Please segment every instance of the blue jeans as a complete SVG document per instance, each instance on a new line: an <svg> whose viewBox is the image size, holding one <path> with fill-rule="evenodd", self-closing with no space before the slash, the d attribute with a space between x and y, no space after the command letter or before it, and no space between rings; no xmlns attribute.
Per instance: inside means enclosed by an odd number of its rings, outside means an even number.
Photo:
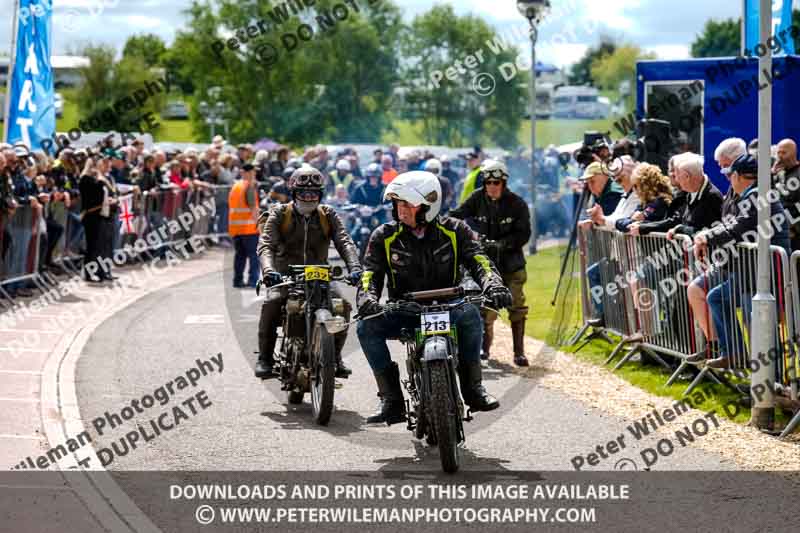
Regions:
<svg viewBox="0 0 800 533"><path fill-rule="evenodd" d="M255 287L260 276L260 264L257 252L257 248L259 236L257 233L252 235L240 235L233 238L235 254L234 257L234 274L233 283L235 287L242 285L244 273L245 265L249 261L248 280L249 287Z"/></svg>
<svg viewBox="0 0 800 533"><path fill-rule="evenodd" d="M593 288L602 286L600 267L600 262L591 265L587 270L587 276L590 286L590 300L594 305L597 313L597 317L602 318L603 316L603 306L602 299L604 295L600 295L598 299L595 295L598 291L592 291Z"/></svg>
<svg viewBox="0 0 800 533"><path fill-rule="evenodd" d="M398 338L402 329L408 329L412 330L420 327L420 320L419 316L396 313L392 313L372 319L359 321L357 327L357 334L362 348L373 371L377 373L383 372L391 363L391 358L386 340ZM471 304L467 304L451 312L451 323L456 325L460 359L465 362L479 362L483 333L482 320L478 308Z"/></svg>
<svg viewBox="0 0 800 533"><path fill-rule="evenodd" d="M737 275L732 273L728 278L715 286L708 291L707 300L719 342L721 356L726 357L745 353L744 339L736 312L738 308L742 307L745 324L749 326L751 311L751 295L743 293L741 282L737 282Z"/></svg>

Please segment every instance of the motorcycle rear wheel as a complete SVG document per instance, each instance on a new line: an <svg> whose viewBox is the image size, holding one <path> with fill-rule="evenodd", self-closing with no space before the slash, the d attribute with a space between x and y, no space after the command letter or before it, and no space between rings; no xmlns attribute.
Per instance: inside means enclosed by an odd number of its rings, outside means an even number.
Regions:
<svg viewBox="0 0 800 533"><path fill-rule="evenodd" d="M429 363L430 381L430 403L429 407L430 421L439 451L443 470L448 473L454 473L458 471L460 464L460 456L458 444L458 422L457 418L459 414L456 400L452 397L448 364L443 361L434 361Z"/></svg>

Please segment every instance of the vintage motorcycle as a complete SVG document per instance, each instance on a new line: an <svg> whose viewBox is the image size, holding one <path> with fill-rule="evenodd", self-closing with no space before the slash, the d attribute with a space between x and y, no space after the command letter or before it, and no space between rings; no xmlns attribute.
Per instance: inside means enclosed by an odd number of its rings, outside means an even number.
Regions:
<svg viewBox="0 0 800 533"><path fill-rule="evenodd" d="M349 215L350 224L348 228L351 237L359 250L359 258L363 259L369 239L373 231L386 220L387 212L390 208L385 205L372 206L352 204L343 208Z"/></svg>
<svg viewBox="0 0 800 533"><path fill-rule="evenodd" d="M276 357L276 369L282 385L281 389L287 391L289 404L301 404L306 391L311 393L313 420L320 425L327 425L332 414L335 383L336 361L334 335L347 329L349 325L344 316L345 310L344 300L332 297L330 286L331 281L348 281L340 266L318 265L291 265L289 276L284 276L281 283L273 286L270 290L287 288L288 296L282 315L283 333L280 348Z"/></svg>
<svg viewBox="0 0 800 533"><path fill-rule="evenodd" d="M399 340L406 346L407 354L406 366L408 378L402 382L408 394L407 407L407 428L418 439L425 438L429 445L438 446L442 467L445 472L454 473L460 468L460 449L465 441L463 422L472 420L471 411L463 402L457 379L457 369L459 354L457 330L450 320L450 312L468 304L482 305L488 301L481 293L480 289L456 287L444 289L407 293L403 300L386 303L383 313L363 318L367 320L388 313L410 314L419 317L419 328L401 330Z"/></svg>

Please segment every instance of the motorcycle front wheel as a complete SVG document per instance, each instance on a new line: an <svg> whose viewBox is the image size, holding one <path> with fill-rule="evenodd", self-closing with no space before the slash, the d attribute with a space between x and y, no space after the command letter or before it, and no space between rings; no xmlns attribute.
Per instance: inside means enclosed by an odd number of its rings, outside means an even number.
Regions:
<svg viewBox="0 0 800 533"><path fill-rule="evenodd" d="M448 364L444 361L433 361L428 364L430 379L430 389L429 420L435 435L435 441L438 445L442 467L445 472L454 473L459 470L460 460L458 442L458 421L459 413L457 403L452 394Z"/></svg>
<svg viewBox="0 0 800 533"><path fill-rule="evenodd" d="M316 324L312 344L313 353L312 358L314 366L311 381L311 391L313 416L315 423L321 425L327 425L332 414L335 383L335 376L336 362L334 338L322 325Z"/></svg>

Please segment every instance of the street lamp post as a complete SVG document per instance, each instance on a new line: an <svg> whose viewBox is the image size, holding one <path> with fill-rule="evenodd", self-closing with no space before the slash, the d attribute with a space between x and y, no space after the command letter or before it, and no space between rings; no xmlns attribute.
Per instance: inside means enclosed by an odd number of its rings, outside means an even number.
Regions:
<svg viewBox="0 0 800 533"><path fill-rule="evenodd" d="M771 294L770 239L759 232L758 239L757 284L757 294L753 297L752 310L752 323L751 360L759 359L763 364L764 358L759 356L768 355L765 365L760 363L751 378L752 413L751 424L760 429L772 429L774 422L774 412L775 400L774 395L775 333L775 297ZM767 198L771 183L770 164L770 150L772 139L772 86L768 83L763 90L759 90L758 137L759 144L758 165L758 198ZM772 1L768 0L760 0L759 22L760 42L767 42L771 34ZM759 58L759 75L772 72L772 53L768 46L767 53ZM770 227L770 207L758 205L758 229Z"/></svg>
<svg viewBox="0 0 800 533"><path fill-rule="evenodd" d="M228 120L223 118L227 114L228 109L224 102L218 100L222 91L220 87L212 87L207 91L212 103L202 101L199 105L199 111L205 118L206 124L210 125L212 140L216 132L215 125L223 125L225 129L225 139L229 138L228 124Z"/></svg>
<svg viewBox="0 0 800 533"><path fill-rule="evenodd" d="M536 119L536 55L535 51L538 34L537 26L550 8L550 0L516 0L517 6L520 13L529 21L531 42L531 69L530 94L531 140L531 168L530 185L532 205L531 210L531 218L532 234L529 249L530 254L536 254L538 235L536 217L537 180L535 159Z"/></svg>

